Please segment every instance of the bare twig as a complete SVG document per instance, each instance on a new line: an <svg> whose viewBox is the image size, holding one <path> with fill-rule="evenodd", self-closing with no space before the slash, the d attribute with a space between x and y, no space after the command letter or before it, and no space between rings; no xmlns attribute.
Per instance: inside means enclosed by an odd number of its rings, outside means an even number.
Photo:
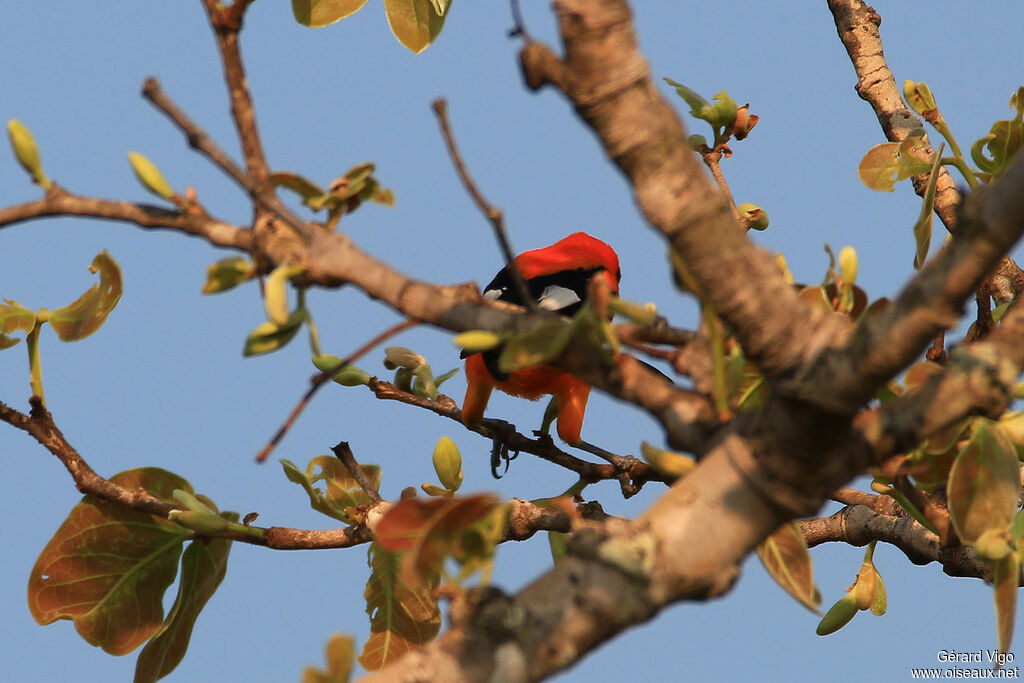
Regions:
<svg viewBox="0 0 1024 683"><path fill-rule="evenodd" d="M203 0L211 25L216 35L231 102L231 112L245 157L248 174L259 189L265 189L269 171L260 140L253 107L238 42L245 10L252 0L236 0L228 7L215 0Z"/></svg>
<svg viewBox="0 0 1024 683"><path fill-rule="evenodd" d="M374 503L380 502L382 499L378 490L366 476L356 460L348 442L342 441L331 449L334 454L342 462L359 485Z"/></svg>
<svg viewBox="0 0 1024 683"><path fill-rule="evenodd" d="M287 417L285 421L267 444L255 457L256 462L263 463L276 446L280 442L322 385L335 375L339 371L357 360L382 342L399 333L414 326L419 323L412 320L406 320L390 327L361 346L335 366L312 377L310 381L311 385Z"/></svg>
<svg viewBox="0 0 1024 683"><path fill-rule="evenodd" d="M501 210L489 204L477 187L465 166L456 144L447 115L447 105L445 99L437 99L432 103L432 108L436 115L451 159L464 186L479 209L491 223L514 284L525 307L530 310L536 310L536 304L515 261L515 256L508 241Z"/></svg>
<svg viewBox="0 0 1024 683"><path fill-rule="evenodd" d="M164 93L157 79L150 76L144 83L142 91L143 96L168 117L185 135L190 147L202 153L213 163L241 186L257 204L281 219L300 236L306 240L311 239L316 228L304 221L281 202L269 187L255 180L236 165L225 152Z"/></svg>

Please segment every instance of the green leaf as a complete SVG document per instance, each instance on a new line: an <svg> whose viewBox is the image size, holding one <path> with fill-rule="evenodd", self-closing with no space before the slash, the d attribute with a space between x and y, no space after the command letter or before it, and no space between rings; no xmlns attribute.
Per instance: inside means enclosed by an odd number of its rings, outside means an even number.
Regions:
<svg viewBox="0 0 1024 683"><path fill-rule="evenodd" d="M32 177L34 182L48 190L53 186L43 169L36 143L29 129L17 119L10 119L7 124L8 135L11 146L19 163Z"/></svg>
<svg viewBox="0 0 1024 683"><path fill-rule="evenodd" d="M435 383L436 387L440 387L441 384L447 380L455 376L460 371L459 368L454 368L440 375L435 378Z"/></svg>
<svg viewBox="0 0 1024 683"><path fill-rule="evenodd" d="M666 77L664 81L675 88L677 93L691 108L691 115L696 118L703 120L708 120L712 115L712 107L710 103L700 95L688 87L671 79Z"/></svg>
<svg viewBox="0 0 1024 683"><path fill-rule="evenodd" d="M366 611L371 616L371 632L358 659L361 665L369 671L375 671L400 657L410 650L432 640L440 630L441 616L434 590L437 580L437 576L421 585L411 585L404 581L399 570L399 557L394 553L386 551L376 542L371 544L369 551L370 564L372 571L364 593L367 603Z"/></svg>
<svg viewBox="0 0 1024 683"><path fill-rule="evenodd" d="M498 366L504 373L544 363L558 357L569 343L572 333L572 326L562 321L553 320L544 323L532 330L507 341L499 357Z"/></svg>
<svg viewBox="0 0 1024 683"><path fill-rule="evenodd" d="M294 16L297 22L307 27L318 28L332 24L354 13L363 7L367 0L292 0L292 7Z"/></svg>
<svg viewBox="0 0 1024 683"><path fill-rule="evenodd" d="M548 531L548 538L553 560L556 564L567 557L568 553L567 549L569 534L555 531Z"/></svg>
<svg viewBox="0 0 1024 683"><path fill-rule="evenodd" d="M847 624L854 617L858 611L856 599L851 593L848 593L832 606L821 620L816 630L817 635L822 636L828 635L837 631Z"/></svg>
<svg viewBox="0 0 1024 683"><path fill-rule="evenodd" d="M821 595L814 583L812 562L805 540L798 524L792 520L781 526L757 548L757 554L767 571L778 584L799 602L817 614L821 601Z"/></svg>
<svg viewBox="0 0 1024 683"><path fill-rule="evenodd" d="M0 350L11 347L18 343L20 339L8 337L7 335L19 330L29 333L33 330L36 324L36 314L12 300L4 299L0 307Z"/></svg>
<svg viewBox="0 0 1024 683"><path fill-rule="evenodd" d="M168 675L180 663L186 652L194 625L201 611L219 586L226 574L228 556L232 541L220 538L205 538L191 542L181 557L182 573L176 600L160 630L142 650L136 664L134 683L150 683ZM238 513L226 512L221 515L227 522L238 522Z"/></svg>
<svg viewBox="0 0 1024 683"><path fill-rule="evenodd" d="M736 103L728 94L724 89L712 97L716 103L712 108L712 119L707 120L713 127L724 128L728 128L735 122L738 108Z"/></svg>
<svg viewBox="0 0 1024 683"><path fill-rule="evenodd" d="M973 544L989 529L1005 530L1010 526L1016 513L1020 490L1020 476L1015 447L1001 430L994 429L988 421L979 419L976 423L972 437L957 457L950 472L947 488L949 509L954 528L963 542Z"/></svg>
<svg viewBox="0 0 1024 683"><path fill-rule="evenodd" d="M351 364L346 364L343 368L339 370L332 376L332 380L344 386L354 386L367 385L372 376L369 373ZM313 355L312 362L321 372L326 372L338 367L341 365L342 359L332 355L324 354Z"/></svg>
<svg viewBox="0 0 1024 683"><path fill-rule="evenodd" d="M128 156L131 167L140 183L153 194L168 199L173 199L175 194L169 183L156 165L143 155L136 152L129 152Z"/></svg>
<svg viewBox="0 0 1024 683"><path fill-rule="evenodd" d="M242 257L236 256L220 260L207 267L207 277L201 291L204 294L220 293L231 289L254 276L255 268L248 260Z"/></svg>
<svg viewBox="0 0 1024 683"><path fill-rule="evenodd" d="M110 312L115 308L122 294L123 287L121 270L115 260L105 250L94 258L89 269L92 273L99 272L100 282L95 284L73 303L53 311L41 312L62 341L74 341L82 339L94 333L105 321Z"/></svg>
<svg viewBox="0 0 1024 683"><path fill-rule="evenodd" d="M443 14L438 14L431 0L385 0L385 10L389 25L394 35L402 44L418 55L432 44L443 28L450 2L448 2Z"/></svg>
<svg viewBox="0 0 1024 683"><path fill-rule="evenodd" d="M437 443L433 452L433 465L441 484L448 490L452 492L457 492L463 482L462 457L454 441L446 436L442 436Z"/></svg>
<svg viewBox="0 0 1024 683"><path fill-rule="evenodd" d="M976 141L971 148L971 157L980 170L995 177L1003 171L1015 157L1024 142L1024 122L1018 119L997 121L992 125L989 134ZM984 155L987 148L989 156Z"/></svg>
<svg viewBox="0 0 1024 683"><path fill-rule="evenodd" d="M296 334L306 319L306 310L297 308L288 318L284 325L278 325L270 321L266 321L253 330L247 337L243 352L245 356L257 355L274 351L286 345Z"/></svg>
<svg viewBox="0 0 1024 683"><path fill-rule="evenodd" d="M928 254L932 232L932 219L939 167L941 162L941 155L944 147L943 143L935 155L929 174L928 182L922 200L922 207L918 218L913 227L916 247L914 262L915 269L921 269Z"/></svg>
<svg viewBox="0 0 1024 683"><path fill-rule="evenodd" d="M860 181L871 189L882 191L893 191L895 182L928 172L931 167L932 159L925 154L929 144L923 132L913 133L901 142L888 142L877 145L867 152L861 161L858 170Z"/></svg>
<svg viewBox="0 0 1024 683"><path fill-rule="evenodd" d="M87 495L72 511L42 552L31 572L28 588L29 609L38 623L45 625L59 619L72 619L78 632L87 642L115 655L127 654L161 630L163 619L162 599L165 590L174 580L183 543L192 534L165 520ZM189 483L177 475L158 468L142 468L115 474L109 481L128 490L144 489L160 499L168 500L175 489L191 490Z"/></svg>
<svg viewBox="0 0 1024 683"><path fill-rule="evenodd" d="M421 489L428 495L434 497L449 497L452 495L452 491L434 484L428 483L421 484Z"/></svg>

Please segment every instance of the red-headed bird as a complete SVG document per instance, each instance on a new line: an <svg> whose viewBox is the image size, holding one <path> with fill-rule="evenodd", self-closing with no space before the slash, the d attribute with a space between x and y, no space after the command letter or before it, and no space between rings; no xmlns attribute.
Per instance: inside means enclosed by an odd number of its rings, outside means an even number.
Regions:
<svg viewBox="0 0 1024 683"><path fill-rule="evenodd" d="M605 277L614 295L619 291L620 268L617 255L609 245L583 232L577 232L547 247L525 252L515 258L515 263L538 307L571 316L581 307L586 298L588 282L594 277ZM560 438L573 446L581 443L580 434L585 410L591 387L567 371L548 365L539 365L503 373L498 366L499 349L470 355L466 360L467 390L462 410L462 421L469 426L481 422L492 391L495 387L511 395L535 400L544 395L554 395L558 402L557 431ZM506 265L484 289L484 298L523 305L519 292L515 286L510 268Z"/></svg>

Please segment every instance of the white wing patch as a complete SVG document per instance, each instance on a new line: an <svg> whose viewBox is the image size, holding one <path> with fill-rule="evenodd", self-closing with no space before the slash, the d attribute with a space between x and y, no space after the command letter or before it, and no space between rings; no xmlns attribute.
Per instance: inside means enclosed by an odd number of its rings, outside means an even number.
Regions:
<svg viewBox="0 0 1024 683"><path fill-rule="evenodd" d="M483 294L483 298L490 300L499 300L506 290L503 288L501 289L494 289L488 290Z"/></svg>
<svg viewBox="0 0 1024 683"><path fill-rule="evenodd" d="M546 287L537 301L538 307L545 310L558 311L581 301L581 299L577 293L571 289L555 285L551 285Z"/></svg>

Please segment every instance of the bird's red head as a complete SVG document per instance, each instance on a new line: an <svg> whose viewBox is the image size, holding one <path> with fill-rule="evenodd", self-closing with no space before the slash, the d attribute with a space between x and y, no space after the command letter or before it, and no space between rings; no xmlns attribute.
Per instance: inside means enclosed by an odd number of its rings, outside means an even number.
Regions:
<svg viewBox="0 0 1024 683"><path fill-rule="evenodd" d="M568 270L602 269L613 293L617 295L619 290L620 268L616 252L606 243L583 232L576 232L549 246L525 252L516 257L515 262L525 280Z"/></svg>

